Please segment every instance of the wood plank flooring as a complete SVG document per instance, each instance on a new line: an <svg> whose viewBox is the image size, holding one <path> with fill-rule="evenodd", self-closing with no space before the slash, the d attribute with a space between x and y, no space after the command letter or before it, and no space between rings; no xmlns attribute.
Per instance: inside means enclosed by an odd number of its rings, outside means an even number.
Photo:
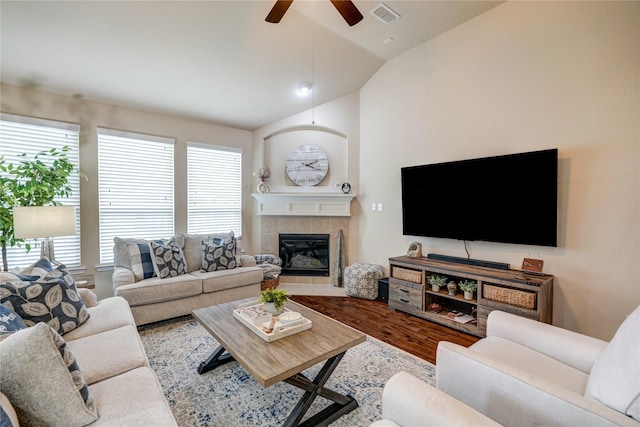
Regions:
<svg viewBox="0 0 640 427"><path fill-rule="evenodd" d="M479 340L478 337L443 326L426 320L397 311L390 310L385 302L347 297L291 295L293 300L376 338L432 363L436 364L436 349L439 341L450 341L467 347Z"/></svg>

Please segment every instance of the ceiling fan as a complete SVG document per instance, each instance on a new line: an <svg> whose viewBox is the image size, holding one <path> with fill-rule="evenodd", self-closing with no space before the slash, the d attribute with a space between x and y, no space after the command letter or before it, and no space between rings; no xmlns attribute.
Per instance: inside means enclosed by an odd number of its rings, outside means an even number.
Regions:
<svg viewBox="0 0 640 427"><path fill-rule="evenodd" d="M363 16L351 0L330 0L331 2L345 20L349 26L353 26L362 20ZM294 0L276 0L276 2L266 18L266 21L272 23L279 23L293 1Z"/></svg>

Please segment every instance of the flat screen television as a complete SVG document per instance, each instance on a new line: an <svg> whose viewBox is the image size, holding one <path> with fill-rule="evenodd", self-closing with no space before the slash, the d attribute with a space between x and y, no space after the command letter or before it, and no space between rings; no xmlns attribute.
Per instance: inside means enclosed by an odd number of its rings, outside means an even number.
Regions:
<svg viewBox="0 0 640 427"><path fill-rule="evenodd" d="M401 168L403 235L422 236L473 241L477 240L497 242L557 247L557 149L538 151Z"/></svg>

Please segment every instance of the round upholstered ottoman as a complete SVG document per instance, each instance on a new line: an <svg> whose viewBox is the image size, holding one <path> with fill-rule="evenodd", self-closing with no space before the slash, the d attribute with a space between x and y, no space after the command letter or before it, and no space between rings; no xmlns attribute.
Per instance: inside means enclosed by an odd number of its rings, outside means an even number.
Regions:
<svg viewBox="0 0 640 427"><path fill-rule="evenodd" d="M377 298L378 294L378 279L383 278L383 268L381 265L364 263L356 263L345 268L344 275L345 294L349 296L360 298L373 300Z"/></svg>

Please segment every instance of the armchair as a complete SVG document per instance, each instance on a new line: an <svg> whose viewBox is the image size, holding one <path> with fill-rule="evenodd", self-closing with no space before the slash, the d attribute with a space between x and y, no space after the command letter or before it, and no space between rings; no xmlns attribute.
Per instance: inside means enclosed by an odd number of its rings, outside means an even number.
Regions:
<svg viewBox="0 0 640 427"><path fill-rule="evenodd" d="M537 426L640 426L640 306L623 322L610 343L547 324L498 311L490 312L487 321L487 336L468 348L447 342L440 342L437 351L436 387L502 425Z"/></svg>

